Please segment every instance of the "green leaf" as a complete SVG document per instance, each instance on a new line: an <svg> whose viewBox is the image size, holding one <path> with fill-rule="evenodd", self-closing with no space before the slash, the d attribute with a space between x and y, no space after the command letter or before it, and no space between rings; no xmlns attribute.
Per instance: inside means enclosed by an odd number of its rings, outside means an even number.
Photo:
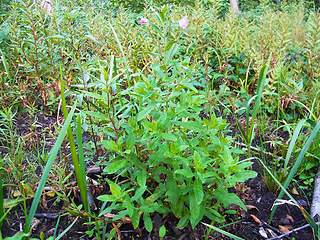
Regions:
<svg viewBox="0 0 320 240"><path fill-rule="evenodd" d="M62 39L65 39L66 37L60 34L54 34L56 35L52 35L44 38L45 39L60 39L58 40Z"/></svg>
<svg viewBox="0 0 320 240"><path fill-rule="evenodd" d="M116 153L120 152L120 150L119 146L115 141L111 140L102 140L101 143L105 146L107 150L115 152L118 152Z"/></svg>
<svg viewBox="0 0 320 240"><path fill-rule="evenodd" d="M142 172L141 170L137 176L137 182L139 185L140 186L146 186L147 174L148 173L144 170L142 170Z"/></svg>
<svg viewBox="0 0 320 240"><path fill-rule="evenodd" d="M170 148L171 153L176 154L180 153L179 152L179 150L175 142L171 142L169 145L169 150Z"/></svg>
<svg viewBox="0 0 320 240"><path fill-rule="evenodd" d="M230 149L226 146L225 146L223 151L220 155L222 159L224 162L225 166L229 167L238 161L235 160L237 159L235 159L232 157Z"/></svg>
<svg viewBox="0 0 320 240"><path fill-rule="evenodd" d="M196 171L200 171L201 169L202 164L202 160L200 155L196 150L194 153L194 166Z"/></svg>
<svg viewBox="0 0 320 240"><path fill-rule="evenodd" d="M146 204L141 206L140 209L141 212L148 213L153 213L157 211L159 211L159 204L157 202L149 203L147 203L148 202L149 202L149 199L147 199L146 202L146 203Z"/></svg>
<svg viewBox="0 0 320 240"><path fill-rule="evenodd" d="M246 208L244 204L240 199L235 193L230 193L225 189L219 189L221 190L217 190L214 194L214 196L217 200L218 201L224 205L224 207L227 207L231 205L231 204L235 204L246 210Z"/></svg>
<svg viewBox="0 0 320 240"><path fill-rule="evenodd" d="M140 217L138 211L134 209L133 215L131 216L130 217L132 221L134 229L136 229L139 225Z"/></svg>
<svg viewBox="0 0 320 240"><path fill-rule="evenodd" d="M117 160L111 163L109 167L108 168L108 174L110 174L117 173L120 169L123 170L126 166L128 162L127 158L122 160Z"/></svg>
<svg viewBox="0 0 320 240"><path fill-rule="evenodd" d="M182 229L187 226L187 225L189 221L189 215L184 214L180 220L179 221L177 227L181 229Z"/></svg>
<svg viewBox="0 0 320 240"><path fill-rule="evenodd" d="M155 100L154 102L151 102L150 104L137 114L137 121L140 121L146 117L152 110L156 104Z"/></svg>
<svg viewBox="0 0 320 240"><path fill-rule="evenodd" d="M209 208L207 210L206 208L205 216L206 216L211 220L215 222L224 222L225 220L223 216L219 214L220 213L215 210L216 209Z"/></svg>
<svg viewBox="0 0 320 240"><path fill-rule="evenodd" d="M160 30L155 24L149 23L152 28L157 32L159 33L160 37L163 37L163 35Z"/></svg>
<svg viewBox="0 0 320 240"><path fill-rule="evenodd" d="M153 226L152 221L148 213L144 213L143 215L144 225L147 231L150 232L153 230Z"/></svg>
<svg viewBox="0 0 320 240"><path fill-rule="evenodd" d="M162 225L159 230L159 237L162 238L164 237L166 233L166 229L164 225Z"/></svg>
<svg viewBox="0 0 320 240"><path fill-rule="evenodd" d="M165 48L165 51L169 51L172 47L177 41L173 40L174 41L170 41Z"/></svg>
<svg viewBox="0 0 320 240"><path fill-rule="evenodd" d="M112 193L112 195L118 198L120 198L122 196L122 192L120 187L116 184L111 181L107 181L109 185L111 193Z"/></svg>
<svg viewBox="0 0 320 240"><path fill-rule="evenodd" d="M98 200L106 202L112 202L117 200L117 198L113 195L101 195L97 197Z"/></svg>
<svg viewBox="0 0 320 240"><path fill-rule="evenodd" d="M236 172L235 174L231 176L230 181L239 182L244 182L249 179L251 178L255 178L257 176L257 172L249 170L245 170L245 171Z"/></svg>
<svg viewBox="0 0 320 240"><path fill-rule="evenodd" d="M126 208L125 210L118 212L119 213L115 216L113 218L114 221L118 220L126 216L127 214L128 216L128 211ZM101 217L101 214L100 215Z"/></svg>
<svg viewBox="0 0 320 240"><path fill-rule="evenodd" d="M194 86L192 83L188 83L184 82L185 83L180 83L178 84L189 89L196 92L197 94L198 92L198 91Z"/></svg>
<svg viewBox="0 0 320 240"><path fill-rule="evenodd" d="M18 233L11 237L7 237L3 240L22 240L29 236L29 233L25 233L21 232L19 233Z"/></svg>
<svg viewBox="0 0 320 240"><path fill-rule="evenodd" d="M230 210L226 210L225 213L228 214L236 214L237 212L238 211L234 210L228 209Z"/></svg>
<svg viewBox="0 0 320 240"><path fill-rule="evenodd" d="M133 217L135 213L135 209L133 204L132 203L128 201L124 201L123 204L126 208L128 211L128 213L131 219Z"/></svg>
<svg viewBox="0 0 320 240"><path fill-rule="evenodd" d="M199 217L201 209L201 206L198 205L195 198L193 193L190 193L189 198L189 207L191 215L191 218L196 219Z"/></svg>
<svg viewBox="0 0 320 240"><path fill-rule="evenodd" d="M200 132L204 130L204 126L203 128L202 123L193 121L181 122L183 121L177 121L173 123L175 123L175 124L183 127L187 129L192 130L196 132Z"/></svg>
<svg viewBox="0 0 320 240"><path fill-rule="evenodd" d="M103 120L109 120L109 117L105 114L99 112L89 111L81 111L84 113L92 117Z"/></svg>
<svg viewBox="0 0 320 240"><path fill-rule="evenodd" d="M177 141L177 137L172 133L161 133L161 136L165 139L169 141L177 142L175 141Z"/></svg>
<svg viewBox="0 0 320 240"><path fill-rule="evenodd" d="M191 215L190 222L192 229L195 229L196 225L201 221L203 217L205 212L204 213L205 208L201 207L200 206L199 214L197 218L193 218Z"/></svg>
<svg viewBox="0 0 320 240"><path fill-rule="evenodd" d="M135 193L135 194L131 199L131 201L136 201L140 198L141 198L144 192L146 191L147 187L148 186L143 186L139 188L138 188Z"/></svg>
<svg viewBox="0 0 320 240"><path fill-rule="evenodd" d="M201 181L198 179L197 178L194 182L193 188L196 204L200 205L202 203L204 196L203 187Z"/></svg>
<svg viewBox="0 0 320 240"><path fill-rule="evenodd" d="M126 148L127 150L131 150L134 146L135 142L135 135L133 131L130 131L127 136L126 139L126 144L125 142Z"/></svg>
<svg viewBox="0 0 320 240"><path fill-rule="evenodd" d="M175 174L179 174L185 176L183 177L190 178L194 176L194 175L190 168L186 167L188 168L179 169L174 172Z"/></svg>

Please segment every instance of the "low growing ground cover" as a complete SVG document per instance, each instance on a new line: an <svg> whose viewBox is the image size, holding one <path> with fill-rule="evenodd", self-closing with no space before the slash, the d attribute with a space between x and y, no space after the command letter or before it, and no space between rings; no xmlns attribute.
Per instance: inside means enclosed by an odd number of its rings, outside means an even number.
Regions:
<svg viewBox="0 0 320 240"><path fill-rule="evenodd" d="M226 10L219 1L207 2L202 1L186 4L145 5L141 10L120 7L97 1L57 1L44 8L34 1L16 1L2 3L0 38L1 61L0 70L1 89L0 130L1 153L0 174L0 216L1 238L14 239L221 239L282 239L286 238L305 239L319 238L316 211L317 201L312 199L319 163L319 91L320 14L305 3L277 4L267 1L238 13Z"/></svg>

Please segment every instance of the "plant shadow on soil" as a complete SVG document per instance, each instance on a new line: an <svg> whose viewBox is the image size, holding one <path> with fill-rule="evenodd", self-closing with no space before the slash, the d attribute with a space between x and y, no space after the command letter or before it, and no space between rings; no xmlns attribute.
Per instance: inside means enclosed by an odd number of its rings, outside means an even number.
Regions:
<svg viewBox="0 0 320 240"><path fill-rule="evenodd" d="M300 227L307 223L298 207L289 204L279 205L270 224L267 224L276 195L267 189L259 174L256 178L247 180L241 188L246 189L242 198L247 206L248 211L246 212L235 207L237 214L226 217L226 223L238 222L227 226L222 229L245 239L265 239L261 234L262 229L267 233L269 238L271 238L270 232L272 231L278 236L284 233L279 230L286 231ZM155 239L159 239L158 228L164 224L167 230L166 235L163 239L192 240L204 239L208 229L200 223L193 229L189 226L184 229L177 229L178 219L170 216L163 218L157 214L152 214L153 224L156 228L149 234L142 224L139 229L134 230L131 224L125 224L120 228L121 234L121 239L139 239L144 240ZM57 223L57 214L61 215L59 224L56 232L56 236L62 233L76 218L65 212L63 201L56 202L57 196L50 199L46 199L47 207L39 206L37 213L56 213L53 218L43 217L44 216L35 218L31 237L39 238L41 232L44 233L45 239L54 235ZM7 237L12 236L22 230L25 220L23 207L17 205L9 213L3 223L2 232L2 237ZM89 237L85 233L88 229L83 219L79 218L68 232L61 238L62 240L73 239L96 239L93 237ZM302 230L293 233L281 239L295 239L299 240L314 239L311 228L307 227ZM97 207L101 206L101 202L96 198L107 190L106 186L93 194ZM231 239L216 232L211 232L208 239ZM44 120L41 126L52 125L55 120L43 117L38 117L38 121ZM298 199L304 208L309 211L310 199L302 198ZM258 164L254 162L253 169L260 173L261 171ZM27 134L30 132L19 129L20 133ZM107 227L107 232L113 228L110 223ZM27 210L31 205L31 199L27 203ZM210 224L207 218L202 221ZM74 200L80 202L72 193ZM24 123L28 122L27 119L23 119ZM20 126L26 126L21 123Z"/></svg>

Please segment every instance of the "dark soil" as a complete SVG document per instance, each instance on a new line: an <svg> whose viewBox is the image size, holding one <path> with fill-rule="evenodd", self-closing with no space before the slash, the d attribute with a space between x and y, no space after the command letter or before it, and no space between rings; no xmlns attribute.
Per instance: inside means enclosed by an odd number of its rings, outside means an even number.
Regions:
<svg viewBox="0 0 320 240"><path fill-rule="evenodd" d="M219 227L230 224L222 229L245 239L265 239L263 231L270 238L281 235L286 232L303 226L307 223L298 207L287 203L278 207L270 224L268 222L272 206L276 199L276 195L268 191L259 174L256 178L248 180L245 184L240 184L234 189L229 189L240 194L239 196L247 206L248 212L235 207L237 214L226 217L226 223L215 226ZM56 230L56 237L75 221L75 223L72 227L61 239L97 239L84 233L89 229L84 219L71 216L65 209L69 203L56 196L47 196L42 199L33 223L32 237L39 238L42 231L46 238L53 236ZM182 230L177 228L178 220L170 216L163 218L159 215L155 213L152 217L155 228L152 233L148 233L142 225L135 231L130 223L121 225L118 233L122 239L141 239L145 240L154 239L160 239L158 233L159 227L164 224L167 230L166 236L163 239L184 240L217 239L231 239L228 237L216 232L208 232L208 228L200 223L194 230L189 226ZM37 117L37 125L40 129L32 129L30 124L34 124L33 119L26 115L20 116L16 123L17 131L20 136L24 136L32 135L31 141L39 135L39 131L47 131L47 138L48 150L54 142L49 135L56 135L54 127L57 118L38 114ZM12 208L3 223L2 232L3 237L12 236L22 230L25 222L25 218L22 204ZM291 239L312 240L313 236L311 228L308 227L279 239ZM106 187L92 185L91 188L98 210L101 204L97 197L107 191ZM79 196L77 188L71 184L66 195L79 205ZM302 194L296 198L304 208L309 211L309 204L310 199L302 198ZM112 223L106 223L106 228L107 232L113 229ZM260 172L259 167L255 162L254 170ZM27 209L29 209L31 204L32 199L27 201ZM7 199L9 194L5 188L5 192ZM58 215L60 215L59 223L57 228ZM203 219L203 222L210 223L207 219Z"/></svg>

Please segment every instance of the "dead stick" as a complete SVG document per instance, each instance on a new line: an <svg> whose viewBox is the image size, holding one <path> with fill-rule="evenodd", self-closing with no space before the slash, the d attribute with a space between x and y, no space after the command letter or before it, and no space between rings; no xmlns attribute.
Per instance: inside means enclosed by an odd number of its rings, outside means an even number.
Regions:
<svg viewBox="0 0 320 240"><path fill-rule="evenodd" d="M279 239L286 236L298 231L299 231L310 226L311 225L307 224L303 226L292 230L286 233L276 237L266 239L268 240L272 240ZM320 225L320 222L317 222L319 223L315 223L318 225Z"/></svg>
<svg viewBox="0 0 320 240"><path fill-rule="evenodd" d="M269 156L277 158L281 160L286 160L283 157L272 154L274 153L264 151L259 148L251 146L250 145L250 149L254 150L258 152L260 152L264 154L269 155ZM241 146L247 147L247 144L235 141L235 144L237 144ZM245 148L243 149L247 150L249 149Z"/></svg>
<svg viewBox="0 0 320 240"><path fill-rule="evenodd" d="M313 198L311 206L311 214L310 214L313 219L316 215L320 216L320 195L319 197L320 191L320 166L318 169L318 172L314 182L314 187Z"/></svg>

